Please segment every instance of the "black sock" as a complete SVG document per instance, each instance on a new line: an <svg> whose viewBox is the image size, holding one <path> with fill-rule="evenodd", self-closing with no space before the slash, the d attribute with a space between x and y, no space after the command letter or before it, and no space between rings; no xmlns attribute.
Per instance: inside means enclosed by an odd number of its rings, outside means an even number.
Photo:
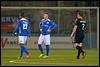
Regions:
<svg viewBox="0 0 100 67"><path fill-rule="evenodd" d="M77 57L80 57L81 50L79 46Z"/></svg>
<svg viewBox="0 0 100 67"><path fill-rule="evenodd" d="M83 55L84 53L84 52L81 46L80 49L82 53Z"/></svg>
<svg viewBox="0 0 100 67"><path fill-rule="evenodd" d="M77 57L79 57L81 52L80 47L78 46L76 46L77 51L78 49Z"/></svg>

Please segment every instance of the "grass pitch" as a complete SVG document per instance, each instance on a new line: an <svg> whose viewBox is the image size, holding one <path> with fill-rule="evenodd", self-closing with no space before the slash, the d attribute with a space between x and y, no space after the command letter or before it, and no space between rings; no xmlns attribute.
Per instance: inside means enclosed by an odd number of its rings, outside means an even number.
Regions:
<svg viewBox="0 0 100 67"><path fill-rule="evenodd" d="M49 57L45 59L44 58L40 58L38 57L40 54L39 55L40 51L35 49L31 50L29 50L32 54L32 59L28 59L28 60L24 57L26 56L24 52L24 54L22 59L20 60L17 59L19 55L19 49L1 49L1 66L99 66L99 50L95 49L85 49L86 53L86 57L85 59L81 59L77 60L76 57L76 52L78 52L74 49L51 49L49 55Z"/></svg>

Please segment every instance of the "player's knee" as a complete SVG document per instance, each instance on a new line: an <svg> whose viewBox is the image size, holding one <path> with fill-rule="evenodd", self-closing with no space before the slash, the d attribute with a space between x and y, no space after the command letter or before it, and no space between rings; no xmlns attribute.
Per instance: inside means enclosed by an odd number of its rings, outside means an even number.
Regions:
<svg viewBox="0 0 100 67"><path fill-rule="evenodd" d="M42 42L38 41L38 44L42 44Z"/></svg>
<svg viewBox="0 0 100 67"><path fill-rule="evenodd" d="M47 44L45 45L49 45L51 44Z"/></svg>
<svg viewBox="0 0 100 67"><path fill-rule="evenodd" d="M46 45L50 45L49 41L48 43L47 41Z"/></svg>
<svg viewBox="0 0 100 67"><path fill-rule="evenodd" d="M82 43L81 44L80 42L79 47L82 47Z"/></svg>
<svg viewBox="0 0 100 67"><path fill-rule="evenodd" d="M79 49L81 47L77 46L76 45L76 49Z"/></svg>
<svg viewBox="0 0 100 67"><path fill-rule="evenodd" d="M38 44L42 44L42 41L38 40Z"/></svg>
<svg viewBox="0 0 100 67"><path fill-rule="evenodd" d="M42 43L38 43L38 45L42 45Z"/></svg>

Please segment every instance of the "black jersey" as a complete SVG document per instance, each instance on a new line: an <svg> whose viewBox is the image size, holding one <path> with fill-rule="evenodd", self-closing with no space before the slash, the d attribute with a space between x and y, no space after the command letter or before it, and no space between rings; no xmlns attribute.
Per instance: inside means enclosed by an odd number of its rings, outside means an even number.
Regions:
<svg viewBox="0 0 100 67"><path fill-rule="evenodd" d="M78 19L75 24L76 25L77 25L76 33L80 33L80 34L84 33L84 32L86 25L86 21L79 19Z"/></svg>
<svg viewBox="0 0 100 67"><path fill-rule="evenodd" d="M77 27L75 37L75 43L81 43L83 41L84 37L84 32L86 25L86 21L79 19L78 19L75 24Z"/></svg>

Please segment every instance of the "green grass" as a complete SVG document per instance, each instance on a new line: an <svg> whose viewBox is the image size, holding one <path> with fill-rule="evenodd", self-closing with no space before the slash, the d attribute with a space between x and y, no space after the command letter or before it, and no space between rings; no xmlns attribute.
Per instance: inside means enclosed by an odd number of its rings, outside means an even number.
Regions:
<svg viewBox="0 0 100 67"><path fill-rule="evenodd" d="M20 60L17 59L19 55L19 50L17 49L1 49L1 66L99 66L99 50L95 49L87 49L85 50L87 55L86 54L86 58L85 59L81 59L77 60L76 57L76 50L74 49L54 49L56 50L52 49L51 49L49 54L49 58L43 59L45 58L38 58L40 52L38 51L40 50L34 50L36 49L32 50L28 50L32 53L32 59L26 60L25 58L25 54L24 52L23 58L24 59ZM8 62L10 61L15 61L13 62Z"/></svg>

